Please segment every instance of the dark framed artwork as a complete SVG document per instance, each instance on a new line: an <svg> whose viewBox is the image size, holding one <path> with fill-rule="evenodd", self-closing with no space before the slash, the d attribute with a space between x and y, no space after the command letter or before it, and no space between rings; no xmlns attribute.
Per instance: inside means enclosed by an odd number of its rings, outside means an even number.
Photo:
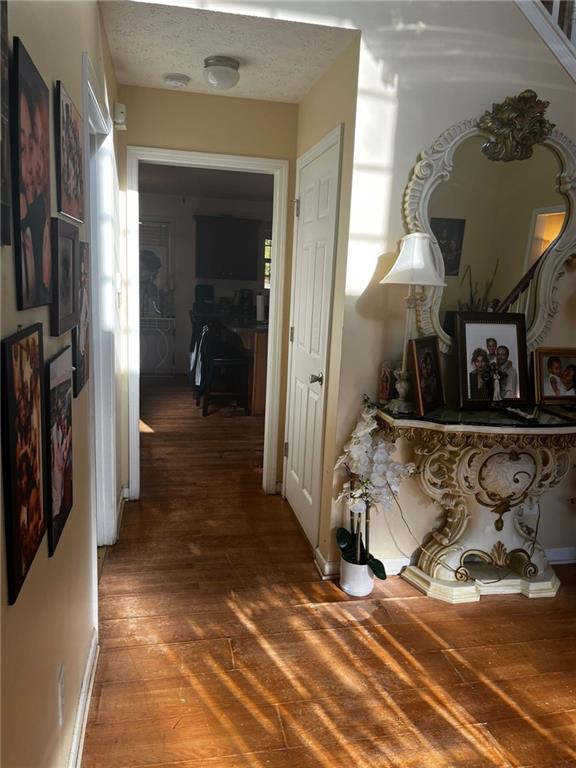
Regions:
<svg viewBox="0 0 576 768"><path fill-rule="evenodd" d="M70 223L53 217L52 222L52 244L53 258L52 271L53 297L50 316L51 332L52 336L59 336L74 327L78 323L79 305L79 235L77 227Z"/></svg>
<svg viewBox="0 0 576 768"><path fill-rule="evenodd" d="M536 403L544 405L549 404L576 405L576 348L537 348L534 354L534 374L536 390Z"/></svg>
<svg viewBox="0 0 576 768"><path fill-rule="evenodd" d="M48 504L47 504L49 556L53 555L71 510L73 502L72 443L72 348L68 346L46 364L46 392L48 457L50 462Z"/></svg>
<svg viewBox="0 0 576 768"><path fill-rule="evenodd" d="M445 400L441 372L438 336L434 335L410 340L409 345L411 370L412 368L415 399L419 416L444 405Z"/></svg>
<svg viewBox="0 0 576 768"><path fill-rule="evenodd" d="M49 304L52 298L52 259L50 231L51 198L49 119L49 90L19 38L15 37L14 41L10 111L12 161L13 219L14 223L13 234L15 261L17 304L19 310Z"/></svg>
<svg viewBox="0 0 576 768"><path fill-rule="evenodd" d="M78 323L72 330L72 346L74 397L78 396L88 379L90 370L90 252L88 243L80 242L78 308L79 306Z"/></svg>
<svg viewBox="0 0 576 768"><path fill-rule="evenodd" d="M432 217L430 220L430 225L439 247L442 254L445 270L445 277L458 276L459 272L463 244L465 225L465 219L439 218Z"/></svg>
<svg viewBox="0 0 576 768"><path fill-rule="evenodd" d="M458 356L460 399L461 407L478 407L494 405L519 405L528 403L528 385L525 316L519 313L456 313L456 333Z"/></svg>
<svg viewBox="0 0 576 768"><path fill-rule="evenodd" d="M61 82L57 80L55 88L55 134L56 156L57 194L58 211L80 222L84 222L84 177L83 172L84 144L83 121L81 116Z"/></svg>
<svg viewBox="0 0 576 768"><path fill-rule="evenodd" d="M42 324L36 324L7 338L2 341L2 449L5 517L6 553L8 576L8 598L10 605L15 602L33 561L46 529L44 452L43 345Z"/></svg>
<svg viewBox="0 0 576 768"><path fill-rule="evenodd" d="M0 245L7 245L11 244L10 225L10 185L9 180L10 158L9 123L8 41L7 20L7 0L0 0L0 100L1 104L0 117L0 238Z"/></svg>

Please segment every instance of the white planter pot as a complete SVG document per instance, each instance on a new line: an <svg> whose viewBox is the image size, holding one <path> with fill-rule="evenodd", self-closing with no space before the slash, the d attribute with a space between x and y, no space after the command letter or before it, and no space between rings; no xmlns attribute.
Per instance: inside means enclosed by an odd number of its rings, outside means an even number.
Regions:
<svg viewBox="0 0 576 768"><path fill-rule="evenodd" d="M372 592L374 576L367 564L362 565L350 563L341 558L340 567L340 586L348 595L359 597L366 596Z"/></svg>

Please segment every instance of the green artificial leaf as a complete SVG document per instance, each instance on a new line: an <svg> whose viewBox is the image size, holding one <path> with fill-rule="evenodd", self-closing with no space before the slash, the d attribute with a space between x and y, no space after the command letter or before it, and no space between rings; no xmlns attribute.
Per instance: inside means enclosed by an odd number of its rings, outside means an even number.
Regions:
<svg viewBox="0 0 576 768"><path fill-rule="evenodd" d="M336 539L338 547L343 551L350 547L354 538L352 534L345 528L339 527L336 533Z"/></svg>
<svg viewBox="0 0 576 768"><path fill-rule="evenodd" d="M379 560L370 555L367 562L374 575L378 578L384 580L387 578L386 572L383 563Z"/></svg>

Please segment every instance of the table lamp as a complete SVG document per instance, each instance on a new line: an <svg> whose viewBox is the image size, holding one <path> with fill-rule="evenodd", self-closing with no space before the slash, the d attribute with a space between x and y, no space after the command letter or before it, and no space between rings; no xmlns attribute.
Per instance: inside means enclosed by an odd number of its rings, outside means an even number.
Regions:
<svg viewBox="0 0 576 768"><path fill-rule="evenodd" d="M396 261L386 276L381 280L381 284L397 284L409 286L409 292L405 299L407 308L402 363L401 369L394 371L399 398L391 402L390 407L394 413L411 413L415 409L408 399L410 388L410 379L407 367L407 352L408 342L415 330L416 286L446 286L445 282L435 267L430 235L422 232L416 232L404 236L401 240L400 250Z"/></svg>

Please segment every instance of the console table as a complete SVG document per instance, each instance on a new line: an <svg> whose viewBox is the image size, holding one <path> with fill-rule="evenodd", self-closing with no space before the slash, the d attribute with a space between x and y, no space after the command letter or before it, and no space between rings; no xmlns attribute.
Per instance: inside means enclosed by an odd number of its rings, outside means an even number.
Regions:
<svg viewBox="0 0 576 768"><path fill-rule="evenodd" d="M422 417L402 416L379 412L379 423L393 441L403 437L412 443L418 472L417 478L423 491L442 506L446 513L445 522L439 530L431 532L430 538L422 548L416 565L410 565L401 573L404 578L430 596L452 603L476 601L484 594L521 593L529 597L550 597L556 594L560 583L536 538L537 534L525 521L525 509L538 502L542 494L559 483L570 470L570 447L576 445L576 416L561 417L558 413L540 411L536 421L522 422L503 411L466 412L444 407Z"/></svg>

